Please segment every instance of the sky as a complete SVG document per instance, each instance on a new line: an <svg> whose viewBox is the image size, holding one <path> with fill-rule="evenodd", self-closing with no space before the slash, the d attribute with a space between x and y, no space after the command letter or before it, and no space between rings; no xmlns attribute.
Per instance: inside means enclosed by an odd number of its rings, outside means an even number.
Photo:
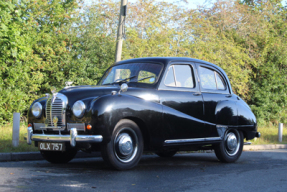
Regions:
<svg viewBox="0 0 287 192"><path fill-rule="evenodd" d="M187 6L190 8L194 9L197 8L198 5L206 5L210 4L211 6L212 2L215 2L215 0L207 0L209 1L203 0L187 0L188 2ZM165 0L167 2L171 2L169 3L176 1L174 0ZM136 2L136 0L128 0L128 2Z"/></svg>
<svg viewBox="0 0 287 192"><path fill-rule="evenodd" d="M188 2L187 6L190 8L194 9L198 7L196 6L205 5L213 5L211 4L217 0L187 0ZM87 3L88 4L92 1L97 1L95 0L84 0L86 4ZM283 7L284 5L285 7L287 0L282 0ZM174 2L177 0L165 0L163 1L170 2ZM128 2L135 2L138 0L128 0ZM119 2L121 1L119 0L118 0Z"/></svg>

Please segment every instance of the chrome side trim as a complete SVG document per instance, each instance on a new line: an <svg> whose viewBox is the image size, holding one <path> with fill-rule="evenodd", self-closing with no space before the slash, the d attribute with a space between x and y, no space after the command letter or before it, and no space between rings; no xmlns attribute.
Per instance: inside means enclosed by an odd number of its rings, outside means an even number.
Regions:
<svg viewBox="0 0 287 192"><path fill-rule="evenodd" d="M228 128L228 126L222 125L216 125L217 131L219 136L223 139L224 137L224 135L226 131Z"/></svg>
<svg viewBox="0 0 287 192"><path fill-rule="evenodd" d="M223 139L220 137L211 137L209 138L202 138L186 139L170 140L165 140L164 143L169 144L184 143L200 142L209 141L220 141Z"/></svg>

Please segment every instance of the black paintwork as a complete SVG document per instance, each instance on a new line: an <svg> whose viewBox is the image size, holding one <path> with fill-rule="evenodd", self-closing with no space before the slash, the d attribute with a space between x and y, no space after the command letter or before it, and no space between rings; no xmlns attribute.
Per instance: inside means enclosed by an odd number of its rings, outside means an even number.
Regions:
<svg viewBox="0 0 287 192"><path fill-rule="evenodd" d="M221 68L213 64L200 60L188 58L141 58L122 61L114 65L119 65L127 63L157 63L162 65L162 70L158 79L154 84L150 84L131 82L130 81L128 91L120 94L112 95L112 91L119 91L119 84L100 86L77 86L61 90L59 93L66 95L68 99L68 104L66 114L67 123L83 123L92 125L92 130L83 132L79 132L79 134L87 134L102 135L105 142L109 142L115 125L122 119L130 119L136 122L139 126L144 136L146 150L147 149L156 151L169 145L164 144L164 140L216 137L220 136L215 125L221 125L242 130L246 139L254 139L257 129L256 118L246 103L233 93L227 76ZM168 67L173 64L182 64L182 63L190 65L194 67L195 82L195 87L191 89L185 88L167 87L162 83L167 71ZM200 65L210 67L217 71L224 79L228 89L216 92L201 89L196 68ZM74 116L71 110L74 103L81 99L87 106L84 116L80 119ZM43 114L39 119L32 116L30 109L28 113L28 123L35 123L44 122L46 98L41 98L35 101L39 101L43 106ZM203 143L194 143L178 144L178 149L190 145L201 146L211 143L205 142ZM63 134L68 133L63 130Z"/></svg>

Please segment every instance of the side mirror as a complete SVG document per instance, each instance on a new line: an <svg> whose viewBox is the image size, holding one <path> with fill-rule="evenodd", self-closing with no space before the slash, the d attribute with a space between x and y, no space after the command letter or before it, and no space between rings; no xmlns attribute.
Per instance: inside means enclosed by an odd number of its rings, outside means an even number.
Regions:
<svg viewBox="0 0 287 192"><path fill-rule="evenodd" d="M128 90L128 85L125 83L123 83L120 88L119 95L121 91L124 92Z"/></svg>

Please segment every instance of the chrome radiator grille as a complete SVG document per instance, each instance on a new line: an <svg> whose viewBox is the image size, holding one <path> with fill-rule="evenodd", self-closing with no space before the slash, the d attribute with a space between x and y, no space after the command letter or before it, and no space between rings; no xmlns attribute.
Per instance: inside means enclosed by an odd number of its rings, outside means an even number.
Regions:
<svg viewBox="0 0 287 192"><path fill-rule="evenodd" d="M65 114L66 116L66 110L67 100L66 96L61 94L57 94L57 95L51 97L47 100L46 107L46 118L47 118L46 122L48 123L48 127L60 129L65 129L66 121ZM54 125L53 120L56 116L58 119L57 126Z"/></svg>

